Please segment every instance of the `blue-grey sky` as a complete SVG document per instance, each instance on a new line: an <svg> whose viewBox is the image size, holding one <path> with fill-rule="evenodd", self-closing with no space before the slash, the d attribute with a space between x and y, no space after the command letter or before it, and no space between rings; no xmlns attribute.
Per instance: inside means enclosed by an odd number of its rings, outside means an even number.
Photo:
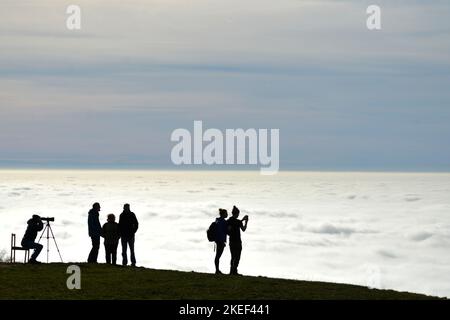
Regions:
<svg viewBox="0 0 450 320"><path fill-rule="evenodd" d="M149 167L170 167L171 133L176 128L192 129L193 120L203 120L204 127L225 128L280 128L280 169L448 171L450 166L450 2L446 1L276 0L139 0L127 1L75 0L71 1L49 0L32 1L2 0L0 14L0 166L7 167ZM382 31L368 31L366 27L366 9L369 4L379 4L382 9ZM77 3L82 8L82 31L66 30L66 6Z"/></svg>

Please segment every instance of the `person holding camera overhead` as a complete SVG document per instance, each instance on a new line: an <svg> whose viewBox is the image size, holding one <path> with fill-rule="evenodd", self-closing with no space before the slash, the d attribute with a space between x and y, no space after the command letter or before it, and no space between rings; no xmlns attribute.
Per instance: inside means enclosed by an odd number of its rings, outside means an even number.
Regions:
<svg viewBox="0 0 450 320"><path fill-rule="evenodd" d="M37 233L43 229L43 223L40 216L34 214L31 219L28 220L27 224L27 228L23 238L21 242L22 247L26 249L35 249L29 261L30 264L36 264L41 262L36 260L38 256L43 248L43 245L35 242L36 236L37 238Z"/></svg>
<svg viewBox="0 0 450 320"><path fill-rule="evenodd" d="M228 226L229 242L230 249L231 255L231 260L230 275L238 275L238 267L241 255L242 249L242 244L240 231L246 231L248 222L248 217L247 215L241 220L238 219L240 211L236 206L233 206L232 212L232 216L227 221Z"/></svg>

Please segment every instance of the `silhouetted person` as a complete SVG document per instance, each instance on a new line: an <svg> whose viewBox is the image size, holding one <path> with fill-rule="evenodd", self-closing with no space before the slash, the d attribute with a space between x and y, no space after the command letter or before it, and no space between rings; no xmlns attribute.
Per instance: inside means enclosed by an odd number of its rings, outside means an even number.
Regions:
<svg viewBox="0 0 450 320"><path fill-rule="evenodd" d="M37 215L33 215L31 219L28 220L27 224L27 228L23 238L21 242L21 246L26 249L34 249L34 251L30 259L29 258L29 263L33 264L40 263L40 262L36 260L42 249L43 245L34 242L37 236L37 233L43 229L43 224L41 218Z"/></svg>
<svg viewBox="0 0 450 320"><path fill-rule="evenodd" d="M120 237L119 224L115 222L115 214L109 214L107 218L107 223L104 224L102 228L102 235L104 238L104 243L106 258L106 263L116 265L117 255L117 249Z"/></svg>
<svg viewBox="0 0 450 320"><path fill-rule="evenodd" d="M135 214L130 211L130 205L125 203L124 209L120 216L119 223L120 232L122 248L122 259L123 257L122 263L124 266L128 264L127 253L127 247L130 246L130 253L131 265L134 266L136 265L136 261L134 249L135 238L135 234L138 229L138 221Z"/></svg>
<svg viewBox="0 0 450 320"><path fill-rule="evenodd" d="M227 210L223 209L219 209L219 213L220 217L217 218L215 222L217 224L216 229L216 241L215 239L216 247L215 264L216 274L222 274L219 267L220 259L226 245L227 229L227 221L225 220L228 216L228 214Z"/></svg>
<svg viewBox="0 0 450 320"><path fill-rule="evenodd" d="M247 228L248 220L247 214L242 220L238 220L240 212L237 207L233 206L232 215L227 221L228 227L228 231L230 246L231 257L230 270L230 274L234 275L238 275L238 267L242 251L241 230L245 232Z"/></svg>
<svg viewBox="0 0 450 320"><path fill-rule="evenodd" d="M99 220L99 212L101 208L99 203L94 203L92 208L88 214L88 221L89 235L91 239L92 243L92 248L89 254L88 263L97 263L98 256L100 244L100 238L102 229Z"/></svg>

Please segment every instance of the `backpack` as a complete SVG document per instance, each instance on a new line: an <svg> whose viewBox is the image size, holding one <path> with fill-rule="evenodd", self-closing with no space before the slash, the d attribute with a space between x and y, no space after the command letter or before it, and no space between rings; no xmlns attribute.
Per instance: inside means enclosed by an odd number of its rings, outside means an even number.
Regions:
<svg viewBox="0 0 450 320"><path fill-rule="evenodd" d="M215 222L213 222L210 226L207 231L207 239L211 242L212 242L216 241L217 235L217 223Z"/></svg>

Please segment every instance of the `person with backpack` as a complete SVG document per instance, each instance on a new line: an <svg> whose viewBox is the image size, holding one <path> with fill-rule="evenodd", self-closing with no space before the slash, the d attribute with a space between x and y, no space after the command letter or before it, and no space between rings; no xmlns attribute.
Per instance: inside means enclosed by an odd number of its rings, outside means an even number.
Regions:
<svg viewBox="0 0 450 320"><path fill-rule="evenodd" d="M136 261L134 248L135 240L135 233L137 232L139 224L135 214L130 211L130 205L125 203L123 212L120 214L119 223L120 234L121 238L122 250L122 263L125 267L128 263L127 256L127 247L130 246L130 251L131 265L134 266L136 265Z"/></svg>
<svg viewBox="0 0 450 320"><path fill-rule="evenodd" d="M227 210L223 209L219 209L219 216L214 223L215 227L213 226L215 233L214 237L214 241L216 244L216 253L214 262L215 264L215 274L222 274L219 267L221 257L223 253L224 249L226 245L227 229L227 221L225 220L228 216Z"/></svg>
<svg viewBox="0 0 450 320"><path fill-rule="evenodd" d="M104 243L106 259L106 263L109 264L116 265L117 255L117 249L120 237L119 224L115 222L115 215L110 213L107 217L107 222L103 225L102 230L102 236L104 239Z"/></svg>
<svg viewBox="0 0 450 320"><path fill-rule="evenodd" d="M238 267L240 260L242 250L241 231L245 232L247 228L248 221L248 217L247 215L241 220L238 219L240 211L236 206L233 206L232 212L232 216L227 220L229 240L230 244L231 259L230 268L230 275L238 275Z"/></svg>

